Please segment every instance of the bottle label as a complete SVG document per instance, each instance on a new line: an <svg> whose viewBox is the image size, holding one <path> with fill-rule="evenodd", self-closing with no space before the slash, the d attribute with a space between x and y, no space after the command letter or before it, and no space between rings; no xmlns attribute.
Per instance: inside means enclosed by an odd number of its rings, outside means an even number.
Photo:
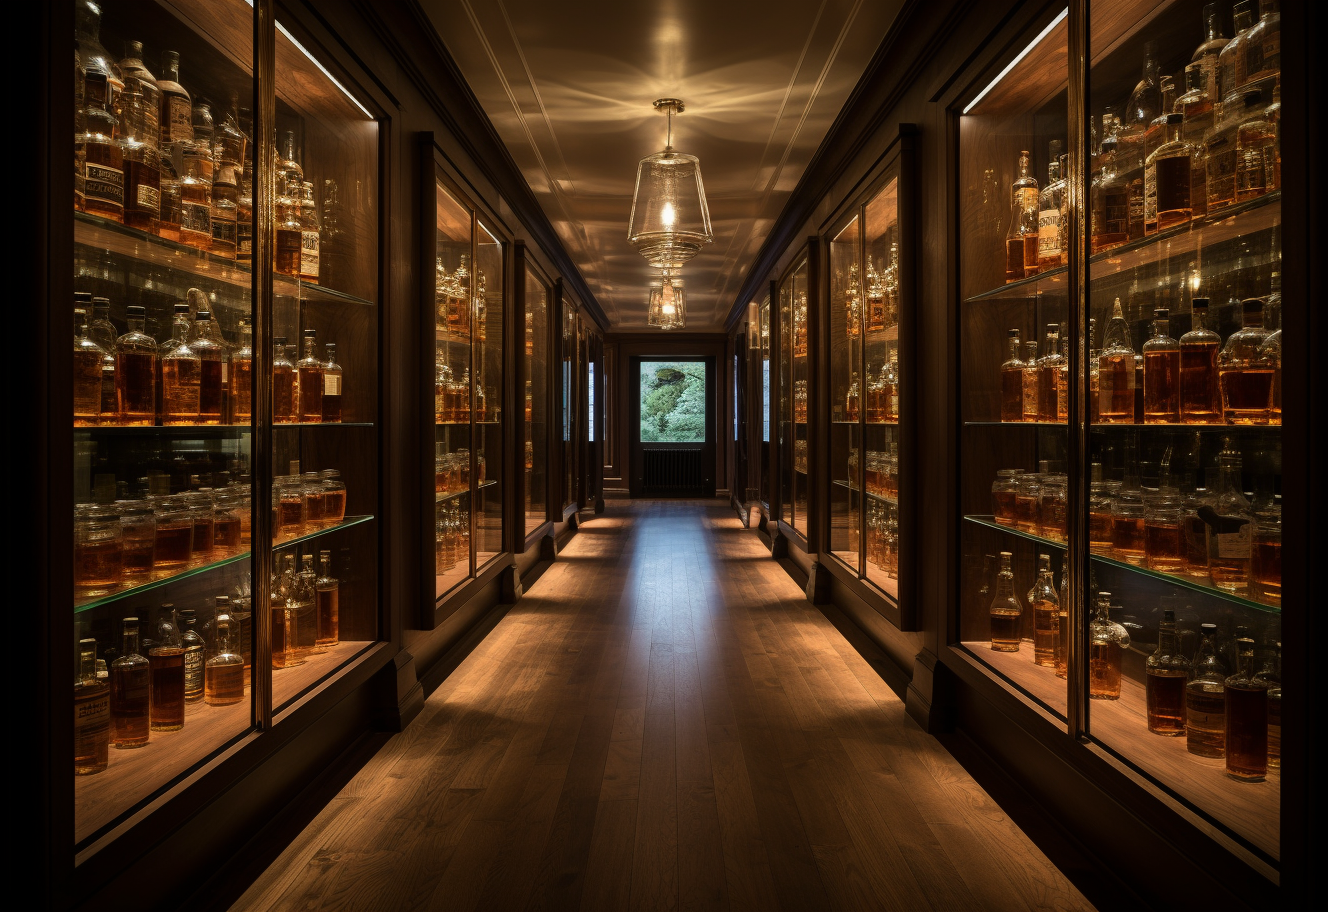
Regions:
<svg viewBox="0 0 1328 912"><path fill-rule="evenodd" d="M184 651L184 680L185 692L190 694L199 692L203 690L204 660L204 651L202 647L192 647Z"/></svg>
<svg viewBox="0 0 1328 912"><path fill-rule="evenodd" d="M109 725L109 690L103 695L90 699L75 702L75 729L85 728L90 729Z"/></svg>
<svg viewBox="0 0 1328 912"><path fill-rule="evenodd" d="M181 96L169 96L167 106L167 115L162 138L162 142L172 142L191 141L193 137L191 106L189 99Z"/></svg>
<svg viewBox="0 0 1328 912"><path fill-rule="evenodd" d="M1061 210L1057 208L1045 208L1040 211L1038 235L1038 251L1040 260L1059 258L1061 253L1060 247L1061 235Z"/></svg>
<svg viewBox="0 0 1328 912"><path fill-rule="evenodd" d="M160 194L159 190L141 182L135 189L135 201L137 209L147 211L156 214L160 212Z"/></svg>
<svg viewBox="0 0 1328 912"><path fill-rule="evenodd" d="M236 244L237 236L237 224L234 218L228 218L213 212L211 219L211 233L215 244L222 245L228 248Z"/></svg>
<svg viewBox="0 0 1328 912"><path fill-rule="evenodd" d="M301 234L300 272L303 277L316 278L319 274L319 252L320 242L318 230L303 230Z"/></svg>
<svg viewBox="0 0 1328 912"><path fill-rule="evenodd" d="M1226 559L1249 559L1252 552L1252 523L1244 522L1238 532L1216 534L1218 557Z"/></svg>
<svg viewBox="0 0 1328 912"><path fill-rule="evenodd" d="M342 377L339 373L324 372L324 396L337 396L341 395Z"/></svg>
<svg viewBox="0 0 1328 912"><path fill-rule="evenodd" d="M210 208L206 203L190 202L186 201L181 204L181 232L192 232L211 236L212 232L210 213Z"/></svg>
<svg viewBox="0 0 1328 912"><path fill-rule="evenodd" d="M124 175L122 170L92 163L86 163L84 191L86 199L96 199L122 206L124 201Z"/></svg>

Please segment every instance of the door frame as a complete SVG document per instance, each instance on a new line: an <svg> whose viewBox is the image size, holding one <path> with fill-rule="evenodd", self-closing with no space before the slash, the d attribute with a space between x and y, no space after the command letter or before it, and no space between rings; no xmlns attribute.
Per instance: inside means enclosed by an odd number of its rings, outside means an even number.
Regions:
<svg viewBox="0 0 1328 912"><path fill-rule="evenodd" d="M629 380L626 386L631 396L628 413L630 426L624 430L628 436L629 494L634 498L643 496L643 466L642 443L640 439L640 367L643 362L661 361L678 362L696 362L705 364L706 439L702 447L702 460L709 476L706 481L704 496L714 496L716 488L715 470L716 460L715 375L717 367L715 355L676 355L666 353L658 355L634 354L628 357ZM653 444L665 448L691 448L694 444L663 444Z"/></svg>

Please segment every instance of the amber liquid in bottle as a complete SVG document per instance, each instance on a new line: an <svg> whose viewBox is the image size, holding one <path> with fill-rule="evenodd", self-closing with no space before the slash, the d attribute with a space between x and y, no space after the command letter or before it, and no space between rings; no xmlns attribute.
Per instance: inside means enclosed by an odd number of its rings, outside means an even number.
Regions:
<svg viewBox="0 0 1328 912"><path fill-rule="evenodd" d="M1099 369L1100 400L1099 407L1099 422L1104 424L1123 423L1134 423L1135 415L1134 373L1135 367L1132 357L1107 357L1102 359Z"/></svg>
<svg viewBox="0 0 1328 912"><path fill-rule="evenodd" d="M160 523L156 526L153 563L155 570L167 570L181 568L188 563L192 549L193 533L193 523L186 518L185 520Z"/></svg>
<svg viewBox="0 0 1328 912"><path fill-rule="evenodd" d="M1055 668L1057 651L1060 640L1060 613L1058 605L1053 601L1035 601L1033 605L1034 611L1034 661L1036 665Z"/></svg>
<svg viewBox="0 0 1328 912"><path fill-rule="evenodd" d="M1099 553L1109 553L1113 546L1114 536L1114 519L1109 507L1099 510L1091 510L1089 514L1089 546L1091 551Z"/></svg>
<svg viewBox="0 0 1328 912"><path fill-rule="evenodd" d="M1246 781L1261 781L1266 777L1268 765L1268 703L1266 687L1246 687L1228 683L1225 690L1226 734L1226 768L1229 776Z"/></svg>
<svg viewBox="0 0 1328 912"><path fill-rule="evenodd" d="M323 391L323 372L320 366L306 366L302 364L298 370L299 410L299 421L303 423L319 423L323 421L324 402Z"/></svg>
<svg viewBox="0 0 1328 912"><path fill-rule="evenodd" d="M252 413L252 360L237 360L232 360L231 371L231 392L232 418L234 423L249 423Z"/></svg>
<svg viewBox="0 0 1328 912"><path fill-rule="evenodd" d="M74 580L77 587L84 590L103 590L109 587L113 588L120 582L123 572L123 546L121 541L98 541L77 543L74 550Z"/></svg>
<svg viewBox="0 0 1328 912"><path fill-rule="evenodd" d="M1208 309L1208 298L1196 298L1192 303L1192 321L1195 328L1180 338L1181 360L1181 421L1192 424L1223 423L1218 382L1217 360L1221 342L1220 337L1205 326Z"/></svg>
<svg viewBox="0 0 1328 912"><path fill-rule="evenodd" d="M163 359L162 366L164 423L169 425L194 424L198 422L200 409L201 369L199 361L184 359Z"/></svg>
<svg viewBox="0 0 1328 912"><path fill-rule="evenodd" d="M109 760L110 711L108 685L96 678L95 640L89 638L80 642L80 674L74 685L74 771L76 775L86 775L101 772L107 768Z"/></svg>
<svg viewBox="0 0 1328 912"><path fill-rule="evenodd" d="M278 423L293 423L296 419L296 410L295 371L288 363L283 366L274 366L273 375L273 409L274 421Z"/></svg>
<svg viewBox="0 0 1328 912"><path fill-rule="evenodd" d="M1112 516L1112 547L1121 557L1133 563L1142 563L1146 551L1145 534L1145 519L1141 517L1130 517Z"/></svg>
<svg viewBox="0 0 1328 912"><path fill-rule="evenodd" d="M118 407L122 425L152 425L155 419L155 385L156 357L148 353L119 353L116 357L116 376Z"/></svg>
<svg viewBox="0 0 1328 912"><path fill-rule="evenodd" d="M1274 372L1271 368L1266 369L1238 368L1220 371L1219 380L1222 396L1225 403L1228 423L1237 424L1268 424Z"/></svg>
<svg viewBox="0 0 1328 912"><path fill-rule="evenodd" d="M1179 352L1174 351L1144 352L1144 423L1174 423L1179 421L1180 409L1180 383L1181 357Z"/></svg>
<svg viewBox="0 0 1328 912"><path fill-rule="evenodd" d="M1144 528L1146 563L1149 569L1170 573L1180 573L1187 565L1182 529L1179 523L1146 520Z"/></svg>
<svg viewBox="0 0 1328 912"><path fill-rule="evenodd" d="M1176 670L1150 670L1146 674L1146 707L1149 730L1154 733L1178 736L1186 732L1186 688L1187 678L1185 672Z"/></svg>
<svg viewBox="0 0 1328 912"><path fill-rule="evenodd" d="M241 518L234 514L225 514L217 517L214 524L214 533L213 546L215 550L229 554L236 554L241 550L242 522Z"/></svg>
<svg viewBox="0 0 1328 912"><path fill-rule="evenodd" d="M1187 727L1187 750L1199 756L1221 759L1225 754L1225 697L1222 687L1214 689L1189 688L1186 693Z"/></svg>
<svg viewBox="0 0 1328 912"><path fill-rule="evenodd" d="M126 635L125 653L110 666L110 708L113 746L118 749L133 749L147 745L150 737L149 719L150 705L150 668L148 660L137 654L138 636L135 628L130 645L130 635Z"/></svg>
<svg viewBox="0 0 1328 912"><path fill-rule="evenodd" d="M183 728L185 709L185 657L183 648L177 647L155 647L150 651L149 660L151 679L151 730L156 731L174 731Z"/></svg>
<svg viewBox="0 0 1328 912"><path fill-rule="evenodd" d="M1001 421L1008 422L1018 422L1023 420L1023 368L1018 366L1011 368L1003 368L1001 372Z"/></svg>
<svg viewBox="0 0 1328 912"><path fill-rule="evenodd" d="M1262 539L1256 530L1251 549L1250 574L1261 600L1270 604L1281 605L1281 540Z"/></svg>
<svg viewBox="0 0 1328 912"><path fill-rule="evenodd" d="M1016 526L1016 494L1012 491L997 491L992 494L996 521L1004 525Z"/></svg>
<svg viewBox="0 0 1328 912"><path fill-rule="evenodd" d="M1090 698L1116 700L1120 697L1122 648L1118 643L1101 643L1093 642L1089 647Z"/></svg>

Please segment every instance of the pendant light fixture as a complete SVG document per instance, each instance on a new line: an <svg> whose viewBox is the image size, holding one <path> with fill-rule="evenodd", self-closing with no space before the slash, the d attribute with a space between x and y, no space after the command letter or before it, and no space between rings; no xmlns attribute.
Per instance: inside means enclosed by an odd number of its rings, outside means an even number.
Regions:
<svg viewBox="0 0 1328 912"><path fill-rule="evenodd" d="M684 111L683 101L673 98L655 100L654 107L669 117L665 150L641 159L638 168L628 235L629 241L652 266L662 269L678 269L714 238L697 156L674 151L672 144L672 117Z"/></svg>
<svg viewBox="0 0 1328 912"><path fill-rule="evenodd" d="M651 282L647 319L648 325L664 330L685 328L685 292L682 280L665 270L661 276Z"/></svg>

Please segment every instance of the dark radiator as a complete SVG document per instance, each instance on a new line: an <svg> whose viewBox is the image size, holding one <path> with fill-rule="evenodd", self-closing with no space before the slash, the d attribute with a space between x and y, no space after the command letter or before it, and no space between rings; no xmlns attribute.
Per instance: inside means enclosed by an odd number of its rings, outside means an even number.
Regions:
<svg viewBox="0 0 1328 912"><path fill-rule="evenodd" d="M646 495L687 496L703 496L707 489L707 478L703 458L704 448L660 448L642 447L643 467L642 492Z"/></svg>

